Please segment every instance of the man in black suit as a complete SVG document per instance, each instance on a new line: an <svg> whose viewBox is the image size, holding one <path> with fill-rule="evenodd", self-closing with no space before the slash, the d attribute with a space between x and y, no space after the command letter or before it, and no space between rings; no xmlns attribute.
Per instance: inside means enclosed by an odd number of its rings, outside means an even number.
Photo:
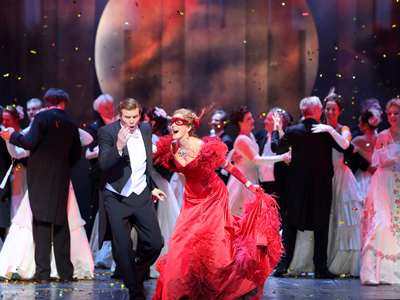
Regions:
<svg viewBox="0 0 400 300"><path fill-rule="evenodd" d="M258 166L258 170L260 185L268 194L274 194L277 196L276 200L279 206L279 212L282 217L284 216L285 208L286 185L288 177L289 167L285 162L281 161L273 164L264 164ZM288 126L290 122L290 115L284 110L280 108L271 108L265 119L265 128L256 133L255 137L259 148L259 156L275 156L271 149L271 134L273 130L274 124L273 116L276 111L282 118L282 129L285 130ZM276 154L283 154L280 152Z"/></svg>
<svg viewBox="0 0 400 300"><path fill-rule="evenodd" d="M210 136L218 136L221 140L221 141L225 143L228 148L228 152L229 151L233 149L233 141L231 137L226 133L225 129L226 125L229 120L229 117L225 111L221 110L215 110L211 119L211 126L212 128ZM229 179L229 173L226 175L222 174L220 169L216 171L216 174L223 180L226 185Z"/></svg>
<svg viewBox="0 0 400 300"><path fill-rule="evenodd" d="M287 151L290 146L292 152L286 196L286 213L283 228L283 233L282 237L286 254L278 265L272 276L281 277L287 272L294 252L297 230L314 230L314 260L316 278L333 278L337 276L327 269L327 252L330 212L332 199L332 179L333 175L332 154L332 147L343 153L345 148L352 152L352 146L344 139L330 126L318 124L321 116L321 103L318 97L307 97L300 102L300 108L305 119L303 123L289 127L283 136L279 139L279 123L278 116L274 121L274 129L272 133L271 148L273 152ZM317 133L324 131L330 132Z"/></svg>
<svg viewBox="0 0 400 300"><path fill-rule="evenodd" d="M72 279L74 269L70 259L70 233L67 214L67 208L71 167L77 163L81 154L81 145L77 126L65 113L64 109L70 98L64 91L52 88L45 95L44 100L45 106L49 109L36 114L29 133L24 136L17 132L11 132L10 143L30 151L27 169L27 181L30 201L33 217L32 229L35 246L36 279L42 281L50 281L50 262L51 246L53 241L57 270L61 280L64 281ZM2 135L3 138L8 138Z"/></svg>
<svg viewBox="0 0 400 300"><path fill-rule="evenodd" d="M150 177L152 165L152 129L148 123L139 123L142 107L136 100L129 98L122 101L118 106L119 120L98 129L98 141L100 149L99 156L99 163L103 173L100 188L102 192L99 205L100 224L99 229L99 247L101 247L106 230L107 216L111 227L115 252L114 258L119 268L125 285L129 290L131 300L145 299L144 281L147 270L156 260L163 246L163 242L153 202L152 195L161 200L166 196L163 192L156 188ZM134 226L143 246L138 257L136 250L132 250L133 244L131 237L131 230Z"/></svg>

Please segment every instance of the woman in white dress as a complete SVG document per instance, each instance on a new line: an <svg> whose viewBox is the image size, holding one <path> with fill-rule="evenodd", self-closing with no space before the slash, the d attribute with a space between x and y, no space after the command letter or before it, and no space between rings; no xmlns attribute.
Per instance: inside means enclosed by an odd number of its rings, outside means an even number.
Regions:
<svg viewBox="0 0 400 300"><path fill-rule="evenodd" d="M355 174L356 179L359 185L361 192L363 193L364 201L367 196L372 178L377 168L371 165L372 157L376 143L378 137L377 128L381 120L381 113L375 108L371 107L360 115L359 120L359 124L360 130L363 134L363 135L355 137L352 142L359 154L371 164L366 172L358 168Z"/></svg>
<svg viewBox="0 0 400 300"><path fill-rule="evenodd" d="M386 106L386 110L391 127L387 130L382 131L378 136L372 160L372 165L377 166L377 170L373 176L367 198L364 206L362 222L362 265L360 274L361 284L366 285L389 284L400 284L400 173L400 99L396 98L389 101Z"/></svg>
<svg viewBox="0 0 400 300"><path fill-rule="evenodd" d="M13 168L12 172L10 176L11 190L11 220L15 216L23 198L27 190L27 185L26 168L20 160ZM18 125L19 120L23 119L24 115L22 107L13 105L7 105L3 112L3 124L4 128L11 128L15 130L13 131L21 132L21 131ZM25 156L17 156L13 157L13 161L23 159Z"/></svg>
<svg viewBox="0 0 400 300"><path fill-rule="evenodd" d="M34 251L35 247L32 232L32 213L29 201L28 190L24 196L20 206L12 222L7 238L0 253L0 277L11 279L14 273L17 273L20 278L27 280L34 277L36 267L34 257ZM71 261L74 266L73 278L84 279L94 278L94 265L89 245L84 227L85 222L81 217L72 185L71 181L68 199L68 212L67 210L71 239ZM24 157L29 156L29 151L23 149L12 145L7 140L7 146L12 157ZM79 130L82 146L89 144L92 140L91 135L82 130ZM50 278L58 278L53 252L52 250Z"/></svg>
<svg viewBox="0 0 400 300"><path fill-rule="evenodd" d="M237 167L247 179L255 184L258 184L258 179L257 166L263 164L271 164L282 160L289 161L290 159L290 153L286 153L281 155L261 157L259 154L259 147L252 132L251 132L254 127L254 120L251 113L244 106L238 106L231 111L230 118L230 122L237 127L240 132L234 143L234 152L242 157L240 161L235 163L235 167ZM227 186L230 198L229 203L232 213L238 216L240 216L245 209L245 206L248 201L254 198L254 194L233 176L230 176Z"/></svg>
<svg viewBox="0 0 400 300"><path fill-rule="evenodd" d="M361 244L360 239L360 222L362 209L363 197L353 174L349 168L343 163L343 154L333 149L332 152L332 157L334 169L334 176L332 179L332 195L331 214L329 227L328 256L327 264L330 271L335 274L345 274L354 276L358 276L360 267L359 262L359 256ZM289 268L293 275L312 272L314 271L313 258L313 231L304 231L297 234L295 253ZM342 137L350 142L351 136L349 128L338 123L338 118L343 110L343 102L342 98L334 93L333 88L323 102L323 109L326 119L326 123L340 133Z"/></svg>

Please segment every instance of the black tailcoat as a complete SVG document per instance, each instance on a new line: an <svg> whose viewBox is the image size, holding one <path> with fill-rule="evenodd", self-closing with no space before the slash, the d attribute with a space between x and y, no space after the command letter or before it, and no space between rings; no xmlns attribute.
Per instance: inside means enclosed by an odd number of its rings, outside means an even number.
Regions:
<svg viewBox="0 0 400 300"><path fill-rule="evenodd" d="M10 139L10 143L30 151L27 169L27 180L31 207L34 218L39 221L46 222L58 225L63 225L67 216L67 209L70 177L71 175L71 167L77 163L81 154L81 144L77 125L65 114L64 110L54 108L38 113L35 117L30 130L28 134L24 136L16 132L13 132Z"/></svg>
<svg viewBox="0 0 400 300"><path fill-rule="evenodd" d="M316 120L308 118L304 120L302 124L295 125L287 128L283 137L279 140L279 134L276 130L272 132L271 143L271 148L273 152L277 153L288 150L291 146L292 153L292 157L289 170L289 176L287 186L286 202L287 216L298 230L321 230L329 227L329 223L332 197L332 179L334 171L332 161L332 147L341 152L345 152L334 140L329 133L312 133L311 129L313 124L319 124ZM352 151L353 148L351 144L347 151Z"/></svg>

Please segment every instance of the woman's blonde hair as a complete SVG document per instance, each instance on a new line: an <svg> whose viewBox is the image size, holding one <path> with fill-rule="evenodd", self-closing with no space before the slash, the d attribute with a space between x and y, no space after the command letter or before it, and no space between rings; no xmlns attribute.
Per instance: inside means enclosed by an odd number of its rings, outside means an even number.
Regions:
<svg viewBox="0 0 400 300"><path fill-rule="evenodd" d="M400 110L400 98L394 98L390 100L389 100L386 106L386 113L388 113L389 108L392 106L397 106Z"/></svg>

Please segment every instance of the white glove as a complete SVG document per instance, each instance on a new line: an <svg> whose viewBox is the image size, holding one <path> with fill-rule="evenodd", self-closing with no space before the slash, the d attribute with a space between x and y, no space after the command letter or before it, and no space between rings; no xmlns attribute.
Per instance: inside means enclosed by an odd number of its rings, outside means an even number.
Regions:
<svg viewBox="0 0 400 300"><path fill-rule="evenodd" d="M327 132L330 133L333 138L342 149L347 149L349 146L349 142L342 136L331 126L323 124L316 124L312 125L312 132L315 133Z"/></svg>
<svg viewBox="0 0 400 300"><path fill-rule="evenodd" d="M254 161L257 165L272 164L276 162L282 161L283 159L282 155L268 156L264 156L256 155L253 159L253 163Z"/></svg>

